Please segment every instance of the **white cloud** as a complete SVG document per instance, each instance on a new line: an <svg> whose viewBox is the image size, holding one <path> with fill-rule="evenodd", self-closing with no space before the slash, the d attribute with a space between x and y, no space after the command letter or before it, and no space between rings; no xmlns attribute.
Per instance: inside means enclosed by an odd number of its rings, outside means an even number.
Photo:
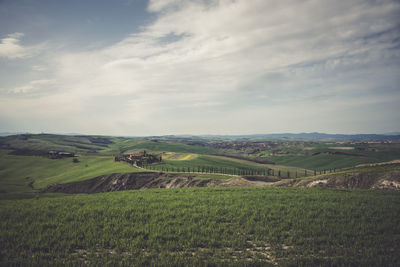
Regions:
<svg viewBox="0 0 400 267"><path fill-rule="evenodd" d="M40 80L34 80L22 86L16 87L8 90L9 93L22 94L31 93L36 91L41 90L46 86L53 84L54 82L53 80L49 80L44 79Z"/></svg>
<svg viewBox="0 0 400 267"><path fill-rule="evenodd" d="M41 65L34 65L33 67L32 65L32 70L37 71L39 72L48 70L49 69L45 66Z"/></svg>
<svg viewBox="0 0 400 267"><path fill-rule="evenodd" d="M185 1L181 0L151 0L149 1L148 10L151 12L159 12L169 7L175 7Z"/></svg>
<svg viewBox="0 0 400 267"><path fill-rule="evenodd" d="M240 123L245 123L251 130L251 125L257 123L257 131L269 131L268 125L273 122L290 125L291 121L297 128L292 130L281 127L272 131L306 131L314 125L320 125L328 116L337 120L335 109L342 107L333 101L323 101L323 107L316 102L335 95L335 100L353 104L366 103L360 109L368 109L371 99L370 94L377 94L377 88L394 87L397 81L393 69L399 70L399 51L391 48L399 33L397 16L400 12L400 4L395 1L371 1L357 0L337 2L327 1L267 1L263 0L245 1L208 1L151 0L147 9L158 14L158 18L152 23L143 27L143 31L133 34L113 45L97 50L57 53L48 63L54 74L44 80L36 80L24 86L12 89L13 92L29 92L48 85L46 81L59 90L40 100L58 104L69 100L69 109L58 109L58 116L69 116L73 109L83 115L74 119L79 127L85 124L80 122L98 116L103 118L92 124L92 131L101 132L113 127L125 134L161 134L165 128L180 132L206 132L210 116L221 129L241 131ZM15 58L29 55L19 42L22 35L9 35L2 43L15 52L5 53L0 46L0 55L11 55ZM319 121L307 121L308 116L319 109L326 111L325 116L319 116ZM359 113L354 113L354 117L348 114L354 121L358 119ZM38 71L46 66L32 67ZM297 113L291 120L290 113ZM308 123L301 126L302 119ZM107 127L101 124L107 120ZM134 125L142 125L140 130Z"/></svg>
<svg viewBox="0 0 400 267"><path fill-rule="evenodd" d="M2 57L11 59L22 58L28 58L33 56L37 54L41 49L42 45L32 46L24 46L20 44L20 40L24 35L23 33L15 32L17 33L8 34L6 38L1 39L0 46L0 58Z"/></svg>

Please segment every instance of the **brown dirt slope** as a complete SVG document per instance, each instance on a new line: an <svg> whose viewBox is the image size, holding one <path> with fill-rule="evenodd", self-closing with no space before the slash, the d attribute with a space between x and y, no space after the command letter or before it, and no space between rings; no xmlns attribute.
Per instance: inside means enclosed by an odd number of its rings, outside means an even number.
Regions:
<svg viewBox="0 0 400 267"><path fill-rule="evenodd" d="M379 189L400 190L400 165L396 166L394 165L389 167L385 166L377 166L366 168L361 168L332 174L320 175L304 179L295 180L295 179L278 182L274 185L282 186L301 187L317 187L340 188L349 188L372 189Z"/></svg>
<svg viewBox="0 0 400 267"><path fill-rule="evenodd" d="M178 174L151 172L145 172L141 173L112 174L101 176L88 180L63 184L59 184L51 185L40 191L43 192L78 193L95 193L137 189L158 188L173 188L196 187L234 186L259 186L259 184L239 177L218 180L197 178L195 176Z"/></svg>

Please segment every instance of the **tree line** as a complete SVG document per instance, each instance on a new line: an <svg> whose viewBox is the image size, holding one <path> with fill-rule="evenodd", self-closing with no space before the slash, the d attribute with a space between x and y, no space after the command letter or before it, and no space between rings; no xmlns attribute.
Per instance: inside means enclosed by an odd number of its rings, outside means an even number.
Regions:
<svg viewBox="0 0 400 267"><path fill-rule="evenodd" d="M144 169L155 170L165 172L195 173L214 174L221 174L245 176L248 175L273 176L281 178L297 178L311 176L320 174L324 174L336 171L336 169L321 170L317 171L318 170L291 171L275 169L267 168L230 168L211 166L184 167L173 167L154 165L144 165L143 167Z"/></svg>

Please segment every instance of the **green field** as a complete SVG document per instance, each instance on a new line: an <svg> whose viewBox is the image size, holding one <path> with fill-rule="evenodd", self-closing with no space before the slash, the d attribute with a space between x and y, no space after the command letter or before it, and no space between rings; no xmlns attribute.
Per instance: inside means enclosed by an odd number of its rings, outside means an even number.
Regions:
<svg viewBox="0 0 400 267"><path fill-rule="evenodd" d="M304 175L306 170L301 168L291 167L279 165L265 164L256 163L251 161L244 160L220 156L207 155L185 154L180 153L177 155L170 153L163 158L163 162L160 164L145 166L145 168L162 171L181 172L210 172L215 173L238 174L240 173L244 175L257 174L262 175L266 174L266 170L270 169L274 170L274 176L278 176L278 171L281 171L282 177L287 177L288 173L291 177L295 177L297 172L299 177ZM311 175L312 171L308 170L309 175ZM185 158L189 158L186 161Z"/></svg>
<svg viewBox="0 0 400 267"><path fill-rule="evenodd" d="M23 149L42 150L46 151L51 150L56 150L79 153L83 153L87 152L94 153L101 153L105 154L120 153L120 149L125 145L129 145L136 140L130 139L128 144L126 144L126 140L113 137L91 136L71 136L47 134L39 134L37 135L29 134L22 135L1 137L0 142L3 146L7 146L14 149Z"/></svg>
<svg viewBox="0 0 400 267"><path fill-rule="evenodd" d="M358 157L342 155L320 155L322 154L310 157L300 156L296 156L274 157L272 160L281 165L296 166L300 168L305 168L315 170L323 170L336 169L347 168L355 166L361 164L379 162L383 162L392 160L400 158L400 155L396 155L395 157Z"/></svg>
<svg viewBox="0 0 400 267"><path fill-rule="evenodd" d="M232 144L244 140L232 138L198 138L156 137L152 139L135 137L136 138L99 136L73 136L46 134L24 134L12 136L0 137L0 147L11 149L25 149L46 151L55 150L92 155L114 155L125 153L136 152L142 150L158 153L168 152L205 155L214 154L229 154L246 158L268 160L280 165L316 170L338 169L351 167L364 163L381 162L400 159L400 145L398 141L391 143L373 143L357 142L337 143L320 141L316 142L296 141L282 141L272 142L273 147L256 150L248 148L239 149L215 148L214 143L218 141ZM252 140L248 140L250 148Z"/></svg>
<svg viewBox="0 0 400 267"><path fill-rule="evenodd" d="M231 173L240 170L249 173L274 169L275 177L280 170L283 179L290 172L290 179L281 180L281 184L304 181L308 179L319 179L323 176L294 179L296 171L300 178L307 167L310 176L314 169L344 168L362 163L388 161L400 157L398 145L365 145L365 151L320 143L303 148L297 144L281 150L286 153L268 157L279 164L262 164L247 160L209 154L222 152L207 146L195 146L168 140L155 141L132 138L90 136L22 135L0 138L0 257L0 266L100 266L329 266L396 266L400 261L400 196L399 191L276 187L151 189L93 194L68 195L56 193L38 193L40 189L52 184L81 181L112 173L143 172L125 162L115 162L113 155L143 150L163 156L163 163L144 166L155 171L191 172L190 176L207 179L225 179L233 177L217 173ZM335 175L344 176L361 172L361 184L398 173L398 164L338 170ZM74 163L73 158L51 159L45 155L51 149L77 153L78 162ZM258 156L236 152L231 155L253 158ZM36 150L45 151L43 156L28 155ZM10 155L15 150L27 155ZM349 154L328 154L335 151L341 151ZM195 173L200 167L202 174Z"/></svg>
<svg viewBox="0 0 400 267"><path fill-rule="evenodd" d="M170 171L173 167L176 171L176 169L180 169L185 168L186 170L189 168L196 171L200 168L209 168L209 171L214 170L213 172L217 172L223 169L233 170L234 169L251 169L256 170L263 171L267 168L265 166L253 164L252 162L246 161L237 162L237 161L226 158L219 157L215 157L204 155L200 155L192 159L186 160L163 160L163 163L155 166L154 167L159 170L164 169L164 170L169 169Z"/></svg>
<svg viewBox="0 0 400 267"><path fill-rule="evenodd" d="M157 152L169 151L171 152L194 153L201 154L216 153L216 150L211 148L193 145L189 145L180 143L163 141L151 142L153 141L145 141L139 138L110 137L106 136L71 136L47 134L25 134L23 135L0 137L0 145L15 149L22 149L41 150L45 151L52 150L57 150L78 153L85 153L105 155L113 155L121 153L125 153L131 151L145 150Z"/></svg>
<svg viewBox="0 0 400 267"><path fill-rule="evenodd" d="M391 160L400 159L400 144L393 144L389 145L385 144L357 145L359 146L352 145L357 149L352 150L338 149L332 149L335 147L341 147L338 145L331 145L321 143L323 144L317 144L308 150L301 151L301 153L297 153L285 155L281 155L268 157L268 159L278 164L283 165L316 170L340 169L343 168L353 167L360 164L391 161ZM345 154L325 154L330 152L340 152ZM372 150L375 151L360 151L361 148ZM321 153L319 154L312 155L315 153Z"/></svg>
<svg viewBox="0 0 400 267"><path fill-rule="evenodd" d="M166 189L118 192L88 195L61 196L48 198L44 195L32 200L0 200L1 233L0 231L1 265L35 265L39 266L72 265L119 265L140 266L161 265L166 266L193 265L252 265L309 266L322 265L337 266L341 265L374 266L393 266L400 262L400 196L398 192L277 188L194 188L190 189Z"/></svg>
<svg viewBox="0 0 400 267"><path fill-rule="evenodd" d="M101 175L115 173L123 173L140 171L126 163L120 162L115 162L113 156L78 156L79 163L73 163L72 158L52 159L36 156L19 156L9 155L9 150L0 150L0 180L1 196L6 198L5 194L10 193L30 193L36 191L29 186L30 182L35 189L42 188L50 184L59 183L65 183L75 181L79 181L92 178Z"/></svg>
<svg viewBox="0 0 400 267"><path fill-rule="evenodd" d="M132 145L128 147L124 147L125 151L134 150L147 150L151 152L162 152L166 151L171 152L190 153L205 154L215 153L216 151L217 150L205 147L190 145L176 143L168 142L139 142L139 143Z"/></svg>

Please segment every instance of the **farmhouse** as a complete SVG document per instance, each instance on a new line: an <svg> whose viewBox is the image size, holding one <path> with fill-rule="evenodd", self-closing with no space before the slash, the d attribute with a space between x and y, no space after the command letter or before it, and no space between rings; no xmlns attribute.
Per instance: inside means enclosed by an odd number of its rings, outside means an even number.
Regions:
<svg viewBox="0 0 400 267"><path fill-rule="evenodd" d="M75 154L74 153L59 151L48 151L48 154L49 158L56 159L67 157L75 157Z"/></svg>
<svg viewBox="0 0 400 267"><path fill-rule="evenodd" d="M139 153L134 153L126 155L120 155L115 157L115 161L124 161L137 166L141 166L154 163L158 163L162 161L162 157L157 155L149 154L144 150L145 151L143 151Z"/></svg>

